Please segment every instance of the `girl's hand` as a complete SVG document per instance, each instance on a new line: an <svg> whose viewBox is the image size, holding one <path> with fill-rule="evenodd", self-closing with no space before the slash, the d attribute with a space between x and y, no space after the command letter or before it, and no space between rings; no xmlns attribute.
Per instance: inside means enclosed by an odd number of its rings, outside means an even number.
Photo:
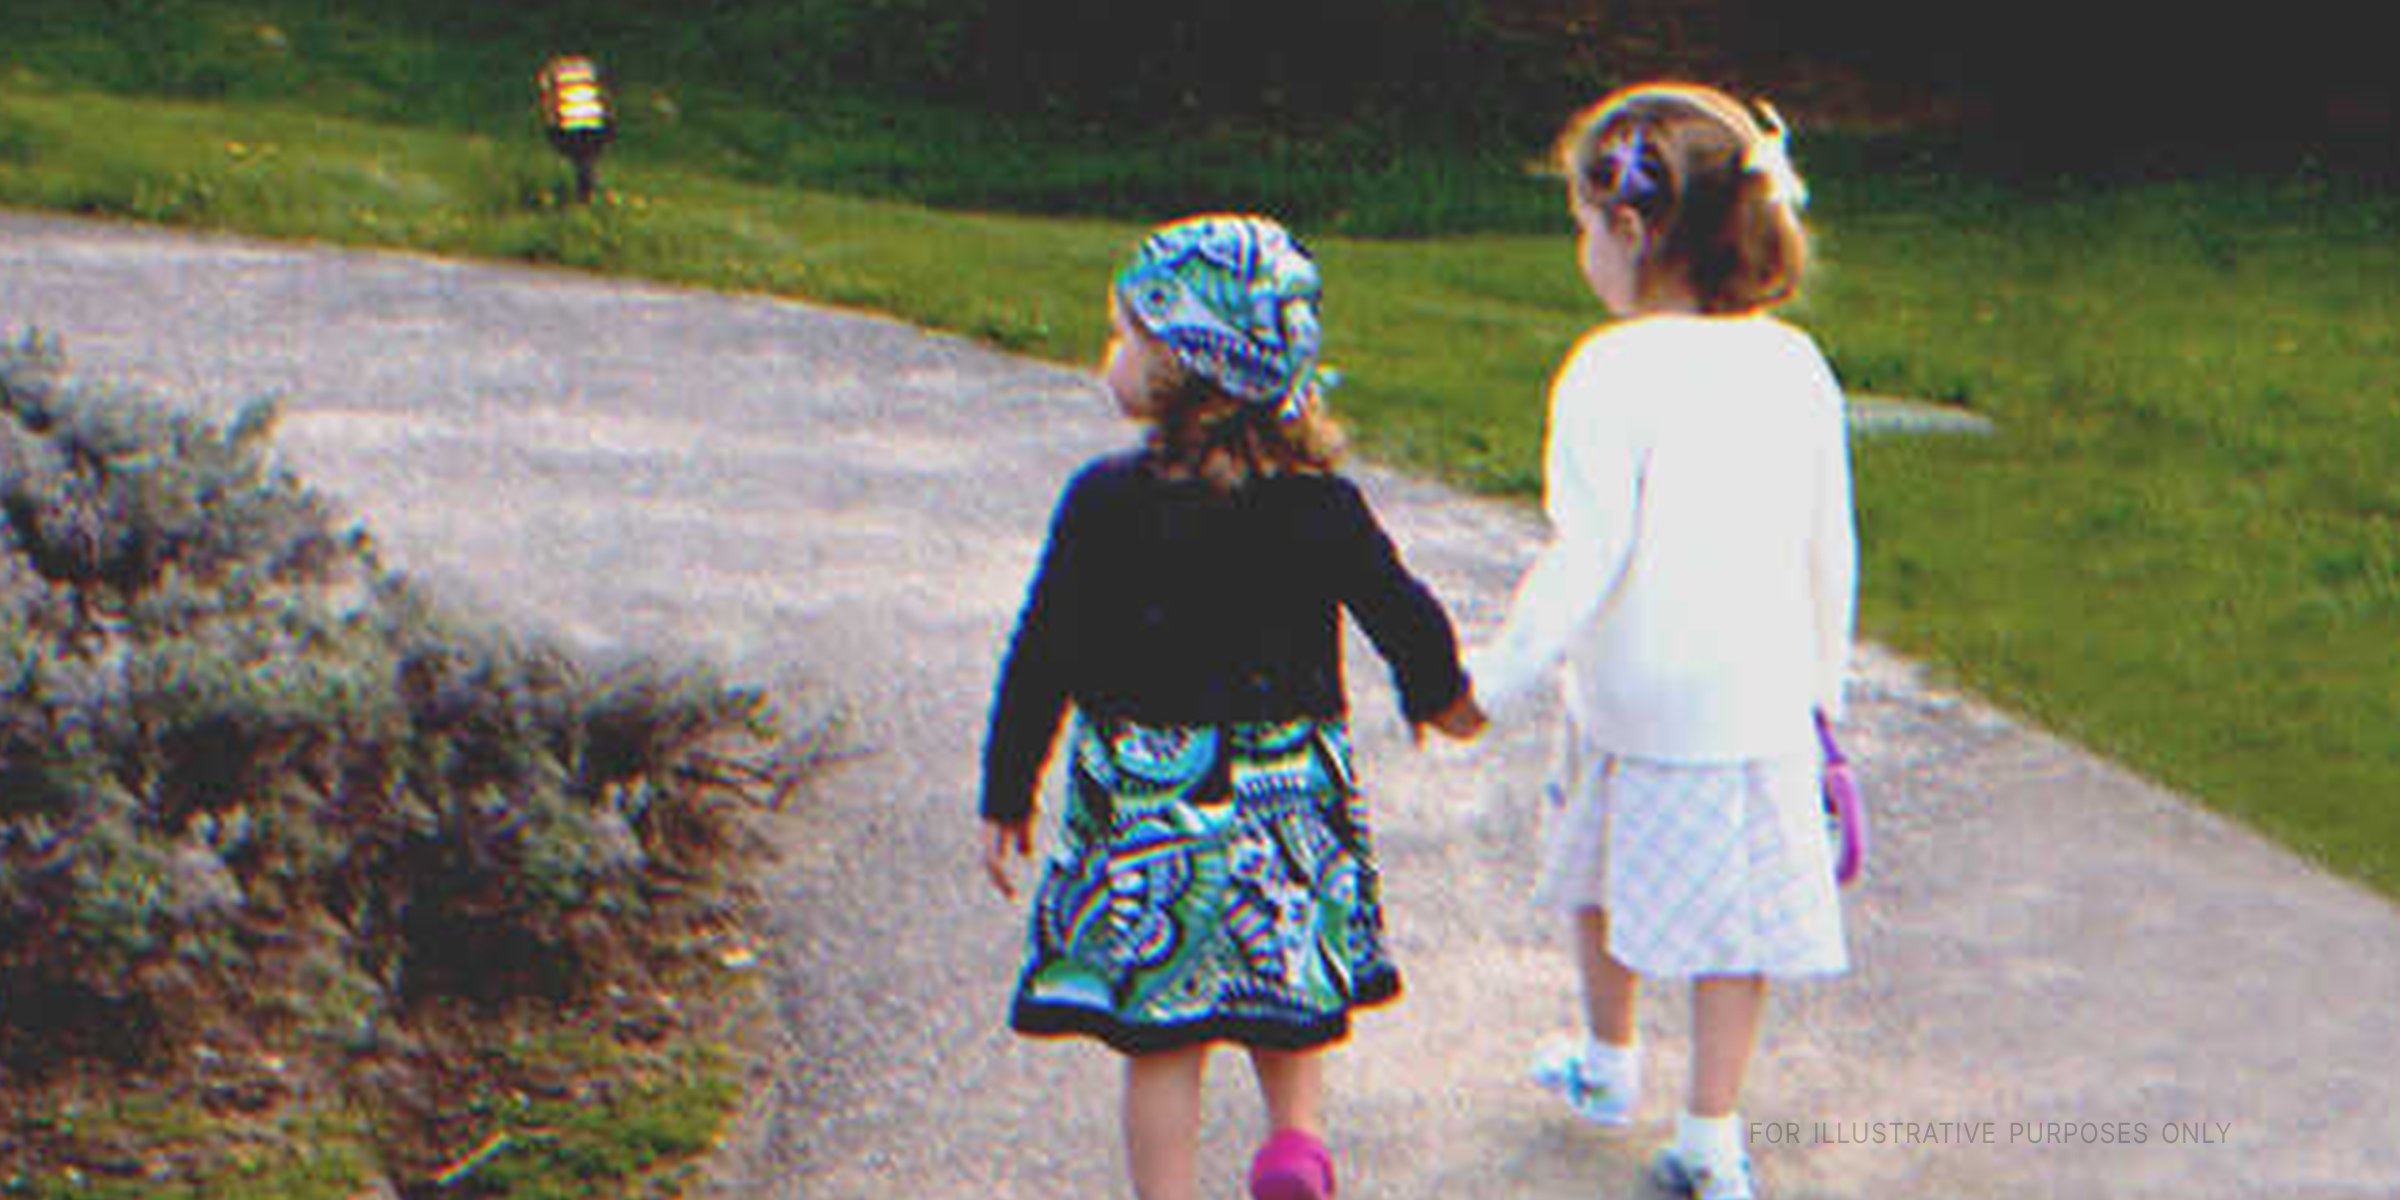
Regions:
<svg viewBox="0 0 2400 1200"><path fill-rule="evenodd" d="M1451 706L1432 718L1429 724L1448 737L1464 741L1478 736L1489 724L1488 717L1476 702L1471 687L1461 693Z"/></svg>
<svg viewBox="0 0 2400 1200"><path fill-rule="evenodd" d="M986 820L983 862L988 878L1003 898L1014 899L1016 892L1008 861L1011 855L1021 859L1030 860L1032 845L1032 818L1028 817L1012 825Z"/></svg>

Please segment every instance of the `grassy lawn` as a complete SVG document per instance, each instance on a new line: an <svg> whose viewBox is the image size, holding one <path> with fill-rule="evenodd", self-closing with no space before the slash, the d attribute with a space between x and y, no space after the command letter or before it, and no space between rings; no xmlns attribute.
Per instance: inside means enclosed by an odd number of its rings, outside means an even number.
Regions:
<svg viewBox="0 0 2400 1200"><path fill-rule="evenodd" d="M1822 271L1794 317L1819 333L1851 388L1959 401L1996 419L1997 438L1871 442L1860 453L1867 632L1951 671L1969 686L2243 819L2388 895L2400 890L2400 476L2393 382L2400 372L2400 202L2326 177L2100 185L1983 183L1874 143L1804 138L1798 154L1816 182ZM1552 186L1516 168L1538 145L1383 155L1372 139L1306 141L1230 133L1178 151L914 108L829 102L798 120L670 79L627 86L625 136L602 170L610 195L589 210L561 206L566 172L541 144L507 74L531 69L487 48L469 78L403 83L440 48L359 40L355 60L253 95L229 84L206 103L138 95L141 84L83 71L65 49L0 72L0 203L226 230L542 262L868 307L1057 361L1088 362L1103 336L1100 288L1145 220L1186 208L1245 206L1283 213L1313 239L1328 267L1330 355L1349 376L1337 399L1369 452L1497 494L1537 489L1542 391L1549 369L1598 312L1577 281ZM286 41L347 45L296 18ZM256 30L233 28L224 56L255 53Z"/></svg>
<svg viewBox="0 0 2400 1200"><path fill-rule="evenodd" d="M2400 494L2389 469L2400 457L2392 381L2400 364L2400 253L2393 202L2304 184L2186 185L2015 199L1978 214L1887 207L1831 222L1833 271L1809 309L1852 387L1961 398L1997 418L2000 438L1875 444L1861 460L1869 570L1865 619L1874 635L1947 664L1979 690L2186 790L2391 895L2400 887L2400 745L2389 734L2400 704Z"/></svg>

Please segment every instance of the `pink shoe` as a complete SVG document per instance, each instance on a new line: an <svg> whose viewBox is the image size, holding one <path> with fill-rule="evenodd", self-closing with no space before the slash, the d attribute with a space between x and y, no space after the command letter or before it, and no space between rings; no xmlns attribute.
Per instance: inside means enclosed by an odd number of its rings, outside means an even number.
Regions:
<svg viewBox="0 0 2400 1200"><path fill-rule="evenodd" d="M1253 1200L1334 1200L1335 1186L1331 1155L1320 1139L1298 1129L1285 1129L1272 1134L1255 1155L1248 1179Z"/></svg>

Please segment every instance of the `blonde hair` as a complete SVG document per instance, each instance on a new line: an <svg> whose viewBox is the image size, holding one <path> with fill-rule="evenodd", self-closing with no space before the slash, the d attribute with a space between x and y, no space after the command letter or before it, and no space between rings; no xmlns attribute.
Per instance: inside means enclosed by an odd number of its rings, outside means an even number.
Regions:
<svg viewBox="0 0 2400 1200"><path fill-rule="evenodd" d="M1625 204L1640 215L1651 235L1639 276L1645 295L1665 276L1682 280L1705 313L1743 312L1781 304L1797 295L1809 258L1808 238L1797 211L1806 194L1785 154L1785 128L1769 107L1764 121L1721 91L1701 85L1653 82L1616 91L1571 119L1557 144L1557 160L1576 199L1604 209Z"/></svg>
<svg viewBox="0 0 2400 1200"><path fill-rule="evenodd" d="M1128 323L1129 336L1141 339L1148 351L1142 383L1155 403L1146 441L1156 468L1164 478L1199 479L1221 494L1229 494L1261 476L1326 472L1334 470L1346 448L1346 434L1320 398L1291 420L1280 419L1271 407L1242 401L1185 366L1164 343L1134 321Z"/></svg>

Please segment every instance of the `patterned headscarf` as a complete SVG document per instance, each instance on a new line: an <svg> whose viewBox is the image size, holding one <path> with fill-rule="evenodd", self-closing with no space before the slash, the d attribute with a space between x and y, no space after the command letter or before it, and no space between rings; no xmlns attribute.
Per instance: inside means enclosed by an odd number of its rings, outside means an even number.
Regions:
<svg viewBox="0 0 2400 1200"><path fill-rule="evenodd" d="M1116 293L1131 319L1170 348L1184 366L1245 403L1273 410L1280 420L1294 420L1306 412L1333 378L1318 369L1320 274L1312 258L1280 224L1260 216L1208 215L1178 221L1152 232L1115 280Z"/></svg>

